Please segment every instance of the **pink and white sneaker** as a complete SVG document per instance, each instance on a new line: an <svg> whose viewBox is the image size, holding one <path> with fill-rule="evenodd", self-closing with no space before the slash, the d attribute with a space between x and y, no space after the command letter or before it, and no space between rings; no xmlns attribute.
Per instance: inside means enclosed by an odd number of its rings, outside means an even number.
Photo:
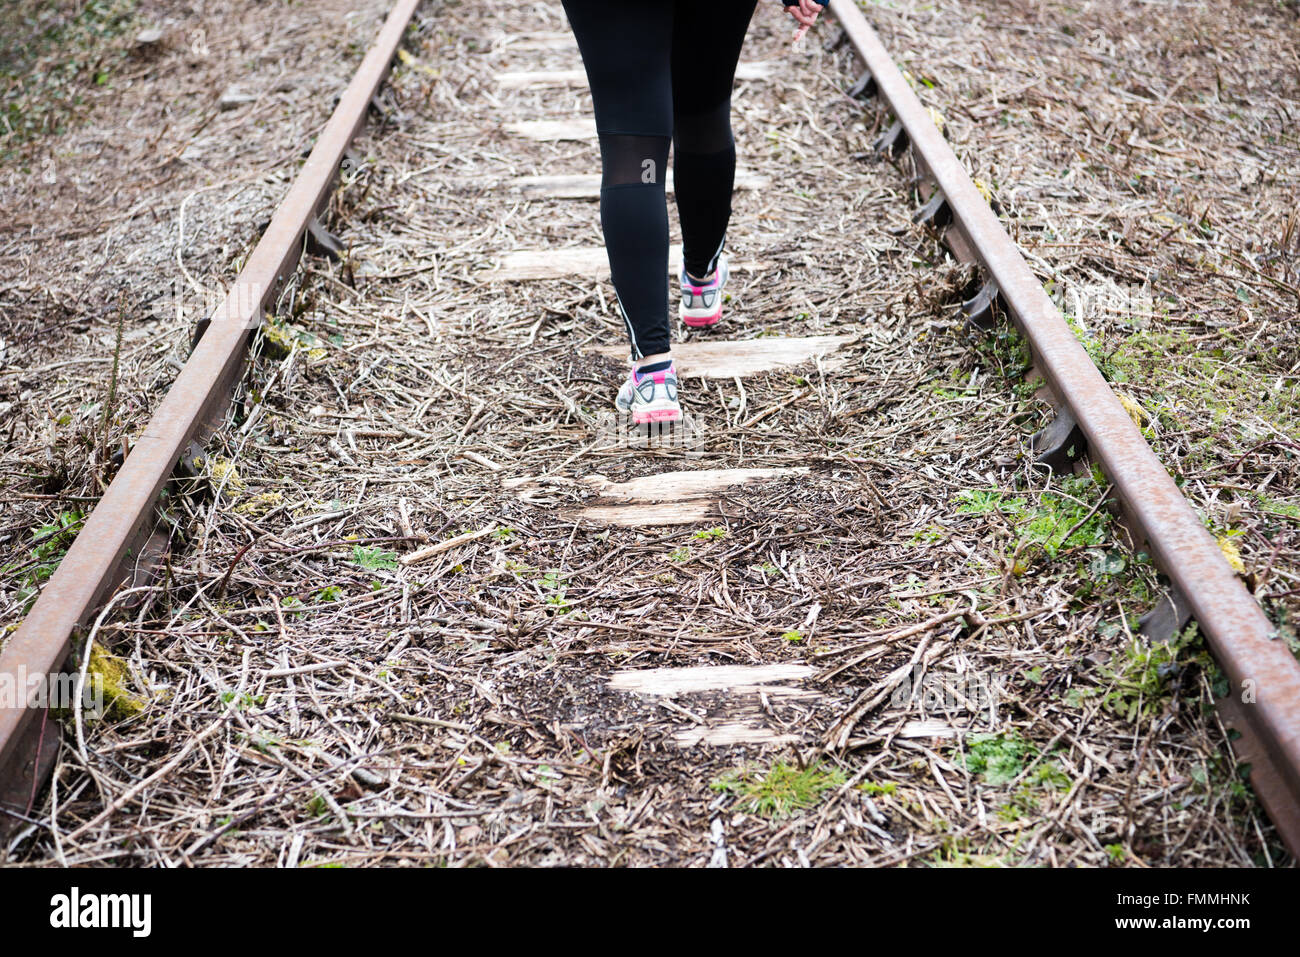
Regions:
<svg viewBox="0 0 1300 957"><path fill-rule="evenodd" d="M729 276L727 260L724 254L719 256L716 269L703 283L698 283L689 277L684 266L680 274L681 300L679 316L687 326L697 328L708 327L716 324L722 318L723 290Z"/></svg>
<svg viewBox="0 0 1300 957"><path fill-rule="evenodd" d="M673 364L669 363L666 368L650 372L632 371L620 389L616 399L616 407L623 412L630 412L633 424L640 425L663 422L676 422L682 419L682 411L678 399L678 377Z"/></svg>

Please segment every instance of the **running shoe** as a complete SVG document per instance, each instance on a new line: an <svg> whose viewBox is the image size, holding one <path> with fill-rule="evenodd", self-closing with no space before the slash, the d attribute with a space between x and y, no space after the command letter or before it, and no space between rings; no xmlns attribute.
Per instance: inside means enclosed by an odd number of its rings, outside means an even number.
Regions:
<svg viewBox="0 0 1300 957"><path fill-rule="evenodd" d="M715 271L702 283L697 283L687 275L684 265L680 274L681 300L679 316L687 326L696 328L712 326L718 322L722 314L723 291L729 275L726 255L720 255Z"/></svg>
<svg viewBox="0 0 1300 957"><path fill-rule="evenodd" d="M666 369L652 372L641 372L633 370L620 389L616 399L616 407L623 412L630 412L633 424L638 425L661 422L676 422L682 420L682 411L678 400L677 375L674 365L670 364Z"/></svg>

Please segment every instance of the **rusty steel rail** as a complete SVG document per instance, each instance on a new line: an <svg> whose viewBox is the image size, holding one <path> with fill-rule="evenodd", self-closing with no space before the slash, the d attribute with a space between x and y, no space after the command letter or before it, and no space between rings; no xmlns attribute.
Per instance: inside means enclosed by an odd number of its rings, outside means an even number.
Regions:
<svg viewBox="0 0 1300 957"><path fill-rule="evenodd" d="M0 656L0 685L22 690L20 701L0 702L0 833L15 817L6 808L25 815L58 750L58 726L38 703L41 697L29 689L60 673L71 652L73 635L96 615L135 566L148 558L141 551L154 524L155 502L191 443L208 437L218 426L244 368L247 345L284 280L296 269L307 229L328 200L347 146L364 125L372 100L386 77L420 0L397 0L291 187L222 304L218 307L182 370L37 601Z"/></svg>
<svg viewBox="0 0 1300 957"><path fill-rule="evenodd" d="M1239 580L1218 547L1059 312L861 11L849 0L834 0L831 9L870 75L859 80L855 93L876 95L897 121L882 145L897 153L909 147L918 174L931 188L923 216L946 228L945 242L958 258L978 264L987 280L983 301L995 297L1026 339L1065 424L1086 442L1090 457L1102 466L1118 495L1127 522L1144 538L1157 566L1173 583L1172 607L1183 605L1199 625L1212 653L1230 681L1230 693L1216 704L1225 724L1242 734L1235 746L1239 759L1250 764L1253 788L1292 854L1300 857L1300 667L1256 601Z"/></svg>

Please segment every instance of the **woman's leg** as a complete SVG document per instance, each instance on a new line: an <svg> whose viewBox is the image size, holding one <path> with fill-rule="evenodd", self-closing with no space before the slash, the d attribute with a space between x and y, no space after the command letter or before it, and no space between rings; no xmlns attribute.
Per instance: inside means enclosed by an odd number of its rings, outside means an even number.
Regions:
<svg viewBox="0 0 1300 957"><path fill-rule="evenodd" d="M676 0L672 44L672 95L674 111L674 173L676 198L684 246L684 262L687 273L697 280L707 278L716 268L730 216L736 156L730 121L732 83L743 42L757 0L714 0L707 4Z"/></svg>
<svg viewBox="0 0 1300 957"><path fill-rule="evenodd" d="M658 356L669 351L667 265L668 227L664 181L672 130L672 85L670 69L673 12L671 3L653 0L564 0L563 4L579 45L591 88L602 157L601 220L615 288L627 326L634 360Z"/></svg>

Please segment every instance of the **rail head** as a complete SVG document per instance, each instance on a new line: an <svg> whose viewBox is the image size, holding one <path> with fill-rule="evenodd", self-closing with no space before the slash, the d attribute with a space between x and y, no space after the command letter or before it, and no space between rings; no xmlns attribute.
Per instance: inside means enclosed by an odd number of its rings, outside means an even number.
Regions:
<svg viewBox="0 0 1300 957"><path fill-rule="evenodd" d="M946 203L960 246L996 286L999 301L1025 338L1053 395L1077 422L1091 454L1107 474L1129 518L1144 537L1155 562L1189 606L1213 654L1231 682L1232 693L1220 706L1221 715L1243 736L1238 757L1251 764L1252 784L1292 854L1300 857L1300 667L1257 602L1240 581L1211 536L1092 361L870 24L855 4L838 0L830 8L875 83L858 82L863 93L874 91L898 121L891 149L910 147L914 161Z"/></svg>
<svg viewBox="0 0 1300 957"><path fill-rule="evenodd" d="M371 101L385 79L420 0L397 0L282 202L182 370L27 616L0 654L0 685L20 690L16 700L0 702L0 781L7 785L4 793L35 793L30 785L47 769L49 741L33 750L32 744L46 724L37 689L63 668L77 630L89 624L133 565L152 525L157 499L189 444L210 434L226 408L243 367L247 343L284 279L296 266L308 225L327 201L348 145L365 123ZM0 830L11 819L0 804Z"/></svg>

